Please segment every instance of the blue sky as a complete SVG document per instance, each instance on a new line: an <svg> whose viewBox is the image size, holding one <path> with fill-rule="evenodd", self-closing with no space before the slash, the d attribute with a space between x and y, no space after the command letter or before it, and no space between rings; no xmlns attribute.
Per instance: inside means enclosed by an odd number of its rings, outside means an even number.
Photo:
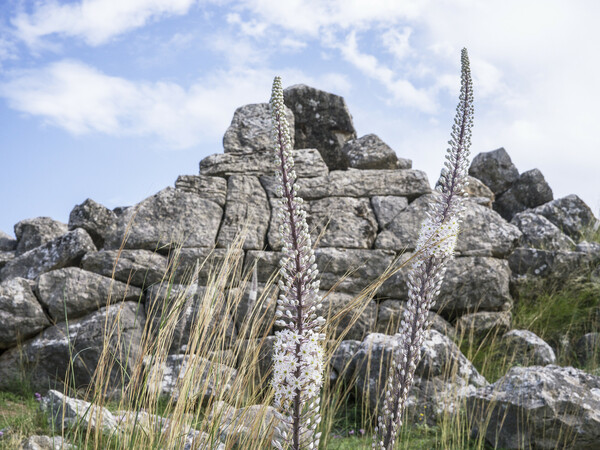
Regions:
<svg viewBox="0 0 600 450"><path fill-rule="evenodd" d="M89 197L109 207L131 205L173 183L179 174L196 174L201 158L222 151L222 137L237 106L268 101L273 76L281 75L285 86L302 83L345 96L359 136L375 132L402 157L412 158L414 168L425 170L434 183L441 168L458 95L460 49L465 45L470 52L476 104L472 154L504 146L521 172L538 167L543 172L558 198L575 192L598 214L600 207L600 143L598 102L600 98L600 26L600 1L576 1L374 0L94 0L54 1L2 0L0 7L0 229L11 234L14 223L29 217L48 216L66 222L72 207Z"/></svg>

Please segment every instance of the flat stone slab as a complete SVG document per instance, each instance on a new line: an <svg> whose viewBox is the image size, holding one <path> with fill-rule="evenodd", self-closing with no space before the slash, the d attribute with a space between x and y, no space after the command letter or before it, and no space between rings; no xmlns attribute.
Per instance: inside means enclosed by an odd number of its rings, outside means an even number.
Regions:
<svg viewBox="0 0 600 450"><path fill-rule="evenodd" d="M267 153L243 154L236 154L232 153L216 154L211 155L203 159L200 163L200 176L209 176L228 177L235 174L257 176L274 175L278 169L275 160L275 152L265 152ZM292 153L295 165L295 170L298 177L317 177L327 175L329 171L320 154L315 148L293 150Z"/></svg>

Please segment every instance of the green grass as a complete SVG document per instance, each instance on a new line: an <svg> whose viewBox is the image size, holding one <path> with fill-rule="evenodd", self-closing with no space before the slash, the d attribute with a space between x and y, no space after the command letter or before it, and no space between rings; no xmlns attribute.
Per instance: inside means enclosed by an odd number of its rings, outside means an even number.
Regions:
<svg viewBox="0 0 600 450"><path fill-rule="evenodd" d="M50 431L45 415L41 411L38 403L34 396L34 392L29 389L27 385L23 384L19 385L15 385L13 391L0 391L0 430L3 430L3 435L0 441L0 449L13 449L15 442L11 437L44 434L48 435Z"/></svg>

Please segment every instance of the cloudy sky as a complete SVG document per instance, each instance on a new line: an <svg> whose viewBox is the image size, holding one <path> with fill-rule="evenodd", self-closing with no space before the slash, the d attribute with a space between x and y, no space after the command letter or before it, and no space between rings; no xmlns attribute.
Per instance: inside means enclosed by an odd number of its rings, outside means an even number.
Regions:
<svg viewBox="0 0 600 450"><path fill-rule="evenodd" d="M414 168L426 170L432 183L440 173L458 94L460 49L465 46L470 52L476 104L472 155L504 146L521 172L539 167L558 198L575 192L597 213L600 209L600 112L600 51L600 1L509 0L498 1L456 0L4 0L0 1L0 230L10 233L16 221L44 215L66 222L71 208L89 197L109 207L131 205L173 183L179 174L196 174L201 158L222 151L222 137L238 105L268 101L273 76L281 75L285 86L302 83L345 96L359 136L376 133L402 157L412 158Z"/></svg>

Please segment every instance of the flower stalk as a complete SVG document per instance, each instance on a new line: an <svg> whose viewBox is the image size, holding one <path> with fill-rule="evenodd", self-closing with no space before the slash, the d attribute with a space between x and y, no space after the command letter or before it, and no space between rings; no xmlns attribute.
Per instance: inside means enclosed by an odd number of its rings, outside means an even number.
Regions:
<svg viewBox="0 0 600 450"><path fill-rule="evenodd" d="M466 49L461 50L461 88L460 95L445 161L435 199L430 205L430 210L422 224L408 281L409 292L407 305L404 310L399 332L400 345L395 352L387 380L383 409L379 417L373 444L374 449L392 450L394 446L398 430L402 424L402 417L409 391L412 385L416 368L421 356L420 352L428 325L428 312L439 293L448 261L452 259L459 231L459 225L464 209L464 188L467 184L467 174L473 117L473 96L468 54Z"/></svg>
<svg viewBox="0 0 600 450"><path fill-rule="evenodd" d="M288 425L288 431L279 429L284 442L273 442L278 449L289 448L294 450L318 448L320 435L315 431L320 421L319 406L319 395L322 384L323 360L323 350L321 342L326 337L319 332L326 321L318 315L321 299L318 293L319 285L318 274L302 198L297 195L296 177L288 124L284 111L283 91L280 77L275 77L273 85L271 104L275 158L278 169L277 212L282 222L279 230L283 245L280 272L281 278L279 282L280 294L277 304L275 324L284 329L277 332L274 346L272 386L274 390L274 402L280 413L280 419Z"/></svg>

